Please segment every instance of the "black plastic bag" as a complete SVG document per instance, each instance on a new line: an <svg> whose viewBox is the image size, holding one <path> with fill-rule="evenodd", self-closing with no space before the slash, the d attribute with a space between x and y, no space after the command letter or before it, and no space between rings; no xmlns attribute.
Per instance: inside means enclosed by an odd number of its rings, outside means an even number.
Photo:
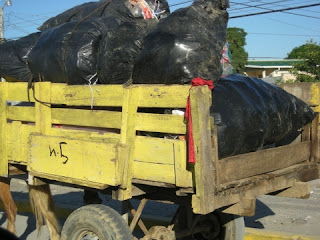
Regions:
<svg viewBox="0 0 320 240"><path fill-rule="evenodd" d="M42 31L62 24L68 22L84 20L84 19L97 18L115 17L118 21L122 22L126 22L131 21L135 18L139 17L142 18L141 11L136 11L140 8L134 8L129 4L129 0L101 0L103 1L85 3L74 7L56 16L49 19L45 22L38 29ZM166 17L170 13L169 6L166 0L147 0L148 4L159 18ZM130 5L130 9L128 8Z"/></svg>
<svg viewBox="0 0 320 240"><path fill-rule="evenodd" d="M99 45L97 63L98 83L107 84L122 84L131 79L135 59L141 51L142 47L142 38L156 26L157 22L153 20L144 20L142 19L131 22L124 23L110 31L107 32L102 38Z"/></svg>
<svg viewBox="0 0 320 240"><path fill-rule="evenodd" d="M30 53L28 57L29 64L31 71L34 76L35 81L43 81L58 82L70 84L89 84L97 81L97 67L96 65L99 42L104 34L108 31L119 26L119 22L113 17L107 18L99 18L87 20L81 22L77 21L66 23L44 31Z"/></svg>
<svg viewBox="0 0 320 240"><path fill-rule="evenodd" d="M27 58L29 53L38 39L41 33L37 32L21 38L17 40L7 42L0 44L0 76L4 78L8 81L22 81L26 82L30 80L31 73L28 67Z"/></svg>
<svg viewBox="0 0 320 240"><path fill-rule="evenodd" d="M177 10L165 18L160 21L156 29L146 36L144 40L144 47L140 55L138 56L134 66L133 75L133 83L163 83L167 84L180 83L187 83L195 77L199 77L209 80L217 81L221 75L222 69L220 61L222 54L222 50L226 40L226 33L228 17L228 13L223 8L228 6L227 1L202 1L195 1L190 7Z"/></svg>
<svg viewBox="0 0 320 240"><path fill-rule="evenodd" d="M212 105L211 112L215 119L218 131L218 146L219 158L255 151L265 146L273 144L279 145L288 144L294 140L300 133L301 128L312 121L315 115L311 108L304 102L291 94L276 86L259 79L243 76L238 74L234 74L220 79L216 84L212 92Z"/></svg>

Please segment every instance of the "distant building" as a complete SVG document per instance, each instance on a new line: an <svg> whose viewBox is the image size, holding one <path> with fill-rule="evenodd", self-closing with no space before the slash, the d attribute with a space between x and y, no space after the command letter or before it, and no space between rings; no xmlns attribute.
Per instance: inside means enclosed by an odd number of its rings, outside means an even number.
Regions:
<svg viewBox="0 0 320 240"><path fill-rule="evenodd" d="M291 81L295 81L296 77L296 76L290 73L290 69L292 69L293 65L293 64L301 62L303 60L295 59L284 59L282 60L249 60L246 66L246 68L245 72L248 76L265 79L266 81L270 82L274 82L278 80L285 82L290 80Z"/></svg>

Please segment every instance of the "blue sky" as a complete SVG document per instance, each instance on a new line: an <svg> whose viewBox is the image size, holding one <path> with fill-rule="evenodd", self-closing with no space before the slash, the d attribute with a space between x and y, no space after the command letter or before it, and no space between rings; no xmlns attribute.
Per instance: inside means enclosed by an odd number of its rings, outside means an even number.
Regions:
<svg viewBox="0 0 320 240"><path fill-rule="evenodd" d="M230 19L228 26L242 28L248 33L246 49L250 58L260 59L261 58L285 58L292 49L303 44L312 39L316 42L320 43L320 5L315 7L286 11L296 15L281 12L248 17ZM21 37L37 31L37 29L45 20L62 12L72 7L89 1L83 0L57 0L53 1L35 0L12 0L12 7L5 6L4 9L4 34L6 38L13 39ZM231 6L229 10L230 16L237 16L252 13L268 11L268 9L279 9L320 3L320 0L307 0L303 1L295 0L284 0L280 1L274 0L230 0ZM168 0L170 6L172 11L179 7L183 7L189 5L191 1L185 0ZM3 7L6 0L0 0L0 3ZM185 4L180 4L183 2L188 2ZM250 5L255 7L247 7Z"/></svg>

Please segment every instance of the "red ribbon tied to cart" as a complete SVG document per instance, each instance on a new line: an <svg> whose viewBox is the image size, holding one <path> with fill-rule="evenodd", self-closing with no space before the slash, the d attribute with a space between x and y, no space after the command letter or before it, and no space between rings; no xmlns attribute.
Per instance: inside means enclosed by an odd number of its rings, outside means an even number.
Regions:
<svg viewBox="0 0 320 240"><path fill-rule="evenodd" d="M191 110L190 97L190 93L188 97L187 104L185 114L184 116L187 121L187 131L188 151L188 162L193 164L196 163L194 148L193 130L192 127L192 117ZM191 83L191 87L190 89L195 86L202 86L207 85L210 90L212 90L214 87L213 81L211 80L205 80L199 77L192 79Z"/></svg>

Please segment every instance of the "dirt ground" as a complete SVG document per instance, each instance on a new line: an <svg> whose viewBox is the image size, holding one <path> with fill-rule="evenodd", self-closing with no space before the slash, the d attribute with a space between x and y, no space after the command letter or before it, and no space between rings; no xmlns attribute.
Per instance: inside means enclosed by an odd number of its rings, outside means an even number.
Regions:
<svg viewBox="0 0 320 240"><path fill-rule="evenodd" d="M301 235L316 236L320 237L320 179L311 181L311 195L309 199L297 199L269 196L262 196L257 199L255 216L245 218L245 226L251 228L264 229L270 231L281 232ZM51 188L56 206L60 208L73 210L83 205L82 196L83 198L83 190L79 189L54 185L51 185ZM21 223L17 222L17 235L24 239L30 240L35 239L41 240L48 239L48 234L45 228L39 238L34 230L35 228L34 218L31 214L27 213L20 213L20 218ZM145 215L155 215L159 217L163 220L169 219L174 213L178 206L152 202L148 202L143 213ZM27 186L25 182L17 179L12 180L11 188L15 201L27 203L28 199ZM119 211L121 207L120 203L111 199L110 195L101 195L104 204L110 206ZM0 210L0 225L6 227L6 218L2 210ZM138 206L138 201L132 201L134 206ZM61 225L66 219L60 218ZM20 210L25 211L25 209Z"/></svg>

